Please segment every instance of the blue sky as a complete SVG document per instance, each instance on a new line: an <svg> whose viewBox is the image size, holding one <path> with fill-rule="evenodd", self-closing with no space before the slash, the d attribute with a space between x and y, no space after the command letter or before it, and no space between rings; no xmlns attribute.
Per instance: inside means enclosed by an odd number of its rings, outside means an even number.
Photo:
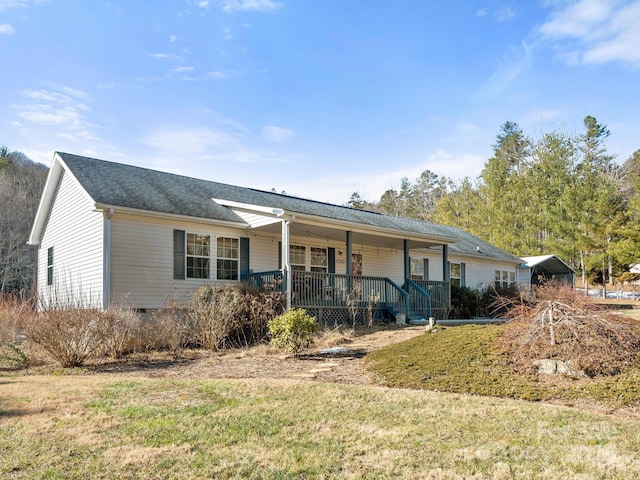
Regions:
<svg viewBox="0 0 640 480"><path fill-rule="evenodd" d="M279 191L334 203L345 203L354 190L374 201L388 188L398 188L402 177L413 180L425 169L456 179L477 176L490 155L501 124L515 120L531 138L556 129L572 134L582 132L582 118L591 114L612 131L607 146L621 163L640 147L640 1L606 0L483 1L371 0L95 0L0 0L0 143L48 165L57 150L255 188Z"/></svg>

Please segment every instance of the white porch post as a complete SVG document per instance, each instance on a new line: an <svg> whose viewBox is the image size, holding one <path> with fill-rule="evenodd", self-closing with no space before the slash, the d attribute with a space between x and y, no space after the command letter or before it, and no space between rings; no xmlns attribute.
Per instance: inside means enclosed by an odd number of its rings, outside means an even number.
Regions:
<svg viewBox="0 0 640 480"><path fill-rule="evenodd" d="M282 253L281 251L283 273L286 284L286 289L285 293L286 297L286 308L287 310L291 309L292 285L292 279L289 254L290 250L289 225L296 218L292 215L290 219L282 221L282 239L281 243Z"/></svg>
<svg viewBox="0 0 640 480"><path fill-rule="evenodd" d="M346 235L346 258L345 275L352 275L352 232L347 230Z"/></svg>

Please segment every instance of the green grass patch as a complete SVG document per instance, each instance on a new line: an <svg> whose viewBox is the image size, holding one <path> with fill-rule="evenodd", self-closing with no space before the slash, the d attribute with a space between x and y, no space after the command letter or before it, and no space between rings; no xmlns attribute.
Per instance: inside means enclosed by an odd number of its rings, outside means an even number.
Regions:
<svg viewBox="0 0 640 480"><path fill-rule="evenodd" d="M549 400L578 401L592 401L615 407L640 405L640 368L633 368L616 376L574 380L563 378L553 379L516 374L508 366L505 358L495 345L502 328L496 325L479 326L469 325L460 327L446 328L439 327L435 332L422 335L401 343L389 346L371 353L366 358L370 370L375 373L383 384L388 386L512 398L534 401Z"/></svg>
<svg viewBox="0 0 640 480"><path fill-rule="evenodd" d="M51 412L50 418L37 420L28 414L0 418L0 478L189 478L248 479L351 478L424 478L427 471L435 478L636 478L640 473L640 423L543 404L477 396L307 382L245 381L172 381L148 379L93 387L81 394L84 406L74 413Z"/></svg>

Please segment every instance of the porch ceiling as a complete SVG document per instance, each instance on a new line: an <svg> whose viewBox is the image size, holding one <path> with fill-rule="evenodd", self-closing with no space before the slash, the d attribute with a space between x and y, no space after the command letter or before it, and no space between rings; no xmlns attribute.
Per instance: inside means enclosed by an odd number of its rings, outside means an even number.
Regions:
<svg viewBox="0 0 640 480"><path fill-rule="evenodd" d="M295 221L290 224L290 235L293 243L301 238L307 238L311 244L315 240L324 242L331 241L346 243L346 230L310 224ZM401 235L393 236L384 232L374 233L369 233L352 231L352 245L356 246L360 245L403 250L404 239ZM432 241L409 238L409 248L420 248L432 246L441 246L443 242ZM281 235L281 224L278 223L259 227L254 229L255 231L277 235Z"/></svg>

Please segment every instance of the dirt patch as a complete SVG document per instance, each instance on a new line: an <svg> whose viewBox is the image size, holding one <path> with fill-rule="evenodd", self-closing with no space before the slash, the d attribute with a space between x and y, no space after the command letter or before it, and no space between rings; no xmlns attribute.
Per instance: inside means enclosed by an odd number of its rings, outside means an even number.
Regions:
<svg viewBox="0 0 640 480"><path fill-rule="evenodd" d="M202 350L183 350L176 356L164 352L132 355L120 361L105 360L88 365L79 372L83 375L111 375L159 378L205 379L209 378L230 379L303 379L346 384L370 384L374 383L364 366L363 358L368 353L381 347L408 339L424 333L424 327L412 326L403 327L388 326L355 335L350 331L344 332L335 331L328 332L318 338L314 345L295 357L272 348L268 345L217 352ZM15 373L24 373L28 375L52 373L53 365ZM73 375L73 371L64 372Z"/></svg>
<svg viewBox="0 0 640 480"><path fill-rule="evenodd" d="M355 336L348 334L328 334L320 339L310 348L295 357L265 345L245 349L220 352L210 352L196 351L184 352L183 358L173 359L148 357L139 359L131 358L124 362L104 364L91 369L98 373L132 374L138 376L197 379L212 378L242 379L249 378L263 378L284 379L297 378L336 383L355 384L372 384L373 382L365 368L363 358L369 352L387 345L399 342L424 333L424 327L387 328Z"/></svg>

